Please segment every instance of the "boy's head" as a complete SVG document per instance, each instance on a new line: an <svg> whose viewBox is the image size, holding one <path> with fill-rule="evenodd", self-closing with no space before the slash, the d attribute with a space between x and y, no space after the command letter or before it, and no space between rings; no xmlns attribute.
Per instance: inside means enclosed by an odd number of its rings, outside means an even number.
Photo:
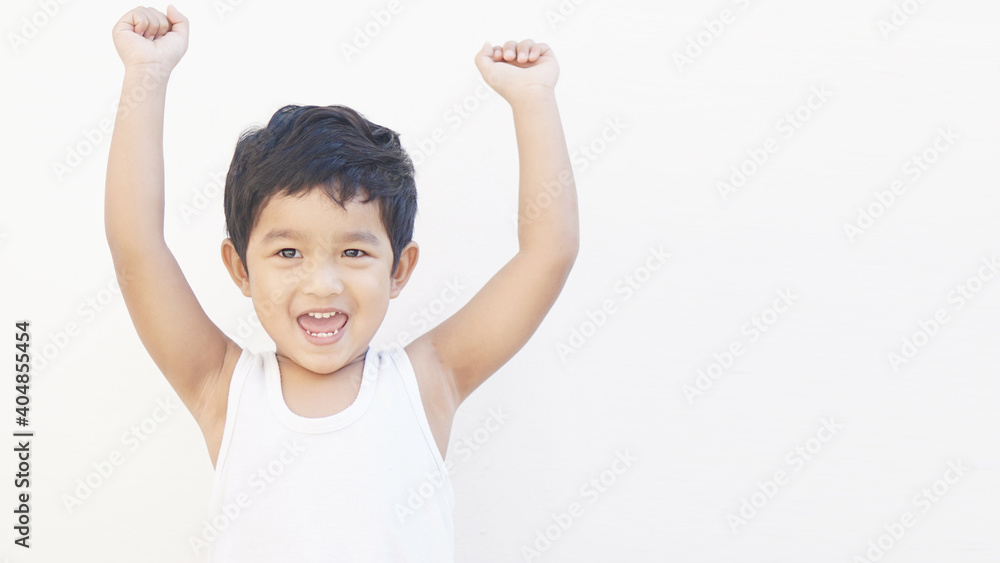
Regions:
<svg viewBox="0 0 1000 563"><path fill-rule="evenodd" d="M276 112L266 127L245 132L238 143L226 182L224 204L228 234L221 251L228 270L244 294L252 298L260 323L276 343L278 354L316 373L329 373L363 355L386 313L389 299L398 295L416 264L418 249L412 237L416 208L414 169L395 132L372 123L347 107L287 106Z"/></svg>
<svg viewBox="0 0 1000 563"><path fill-rule="evenodd" d="M339 205L360 196L379 205L383 226L392 243L394 272L401 251L412 239L417 202L413 165L394 131L372 123L347 106L299 106L289 105L277 110L266 127L246 130L238 142L225 184L224 207L228 235L244 265L249 238L261 211L275 194L295 195L321 186L331 199Z"/></svg>

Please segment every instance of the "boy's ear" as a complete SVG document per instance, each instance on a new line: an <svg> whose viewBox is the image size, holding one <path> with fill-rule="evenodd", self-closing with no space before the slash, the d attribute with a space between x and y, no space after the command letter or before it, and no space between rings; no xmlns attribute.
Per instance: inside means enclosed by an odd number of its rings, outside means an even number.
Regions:
<svg viewBox="0 0 1000 563"><path fill-rule="evenodd" d="M222 244L221 251L223 261L231 277L243 294L247 297L251 297L250 286L247 272L230 238L226 238Z"/></svg>
<svg viewBox="0 0 1000 563"><path fill-rule="evenodd" d="M398 296L410 277L418 260L419 252L419 247L415 241L410 241L401 252L395 273L392 275L390 291L390 298L394 298Z"/></svg>

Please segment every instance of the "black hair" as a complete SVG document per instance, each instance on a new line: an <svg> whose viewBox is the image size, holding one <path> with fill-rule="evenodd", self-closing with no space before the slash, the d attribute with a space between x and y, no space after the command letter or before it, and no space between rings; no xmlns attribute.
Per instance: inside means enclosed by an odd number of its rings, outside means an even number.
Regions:
<svg viewBox="0 0 1000 563"><path fill-rule="evenodd" d="M321 186L328 196L341 207L364 192L363 204L373 200L379 204L382 223L389 237L393 253L392 273L396 269L402 249L411 241L417 207L414 167L395 131L371 122L351 108L344 106L304 106L288 105L276 111L266 126L247 129L238 141L225 183L224 206L227 232L246 270L246 252L251 232L270 198L279 194L293 195Z"/></svg>

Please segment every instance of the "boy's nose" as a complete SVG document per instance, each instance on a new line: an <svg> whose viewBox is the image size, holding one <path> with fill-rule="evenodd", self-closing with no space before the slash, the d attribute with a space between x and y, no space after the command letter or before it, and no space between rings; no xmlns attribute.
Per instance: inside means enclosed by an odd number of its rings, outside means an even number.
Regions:
<svg viewBox="0 0 1000 563"><path fill-rule="evenodd" d="M329 295L342 293L344 288L341 274L337 265L331 260L315 260L310 263L304 264L301 273L304 278L302 282L302 290L306 293L324 297Z"/></svg>

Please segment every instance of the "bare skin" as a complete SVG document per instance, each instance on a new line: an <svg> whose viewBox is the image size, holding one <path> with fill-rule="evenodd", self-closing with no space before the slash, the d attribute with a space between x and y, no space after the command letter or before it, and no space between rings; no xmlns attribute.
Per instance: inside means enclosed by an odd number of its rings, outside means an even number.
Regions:
<svg viewBox="0 0 1000 563"><path fill-rule="evenodd" d="M162 142L166 88L170 74L187 50L189 23L173 6L166 13L139 7L125 14L113 28L113 40L125 67L122 96L110 147L105 196L105 228L122 294L140 340L202 430L213 467L217 462L225 422L229 384L242 349L209 319L195 297L164 239L164 168ZM554 92L559 66L547 45L527 40L496 46L485 44L473 59L485 82L511 105L520 159L518 251L460 310L404 347L415 371L425 411L442 457L446 452L455 413L465 399L525 345L557 299L576 259L579 234L575 186ZM292 413L311 418L328 416L346 409L358 394L365 354L391 300L401 294L418 261L420 247L413 241L404 248L395 271L388 237L372 204L349 203L345 209L322 203L322 193L312 189L303 199L275 197L262 212L263 223L254 227L244 265L228 238L222 243L222 260L239 290L252 300L263 327L276 343L284 399ZM322 346L309 339L296 320L309 311L330 307L340 309L349 319L339 342ZM294 224L299 230L297 239L267 238L265 234ZM366 243L348 239L358 230L370 233Z"/></svg>

